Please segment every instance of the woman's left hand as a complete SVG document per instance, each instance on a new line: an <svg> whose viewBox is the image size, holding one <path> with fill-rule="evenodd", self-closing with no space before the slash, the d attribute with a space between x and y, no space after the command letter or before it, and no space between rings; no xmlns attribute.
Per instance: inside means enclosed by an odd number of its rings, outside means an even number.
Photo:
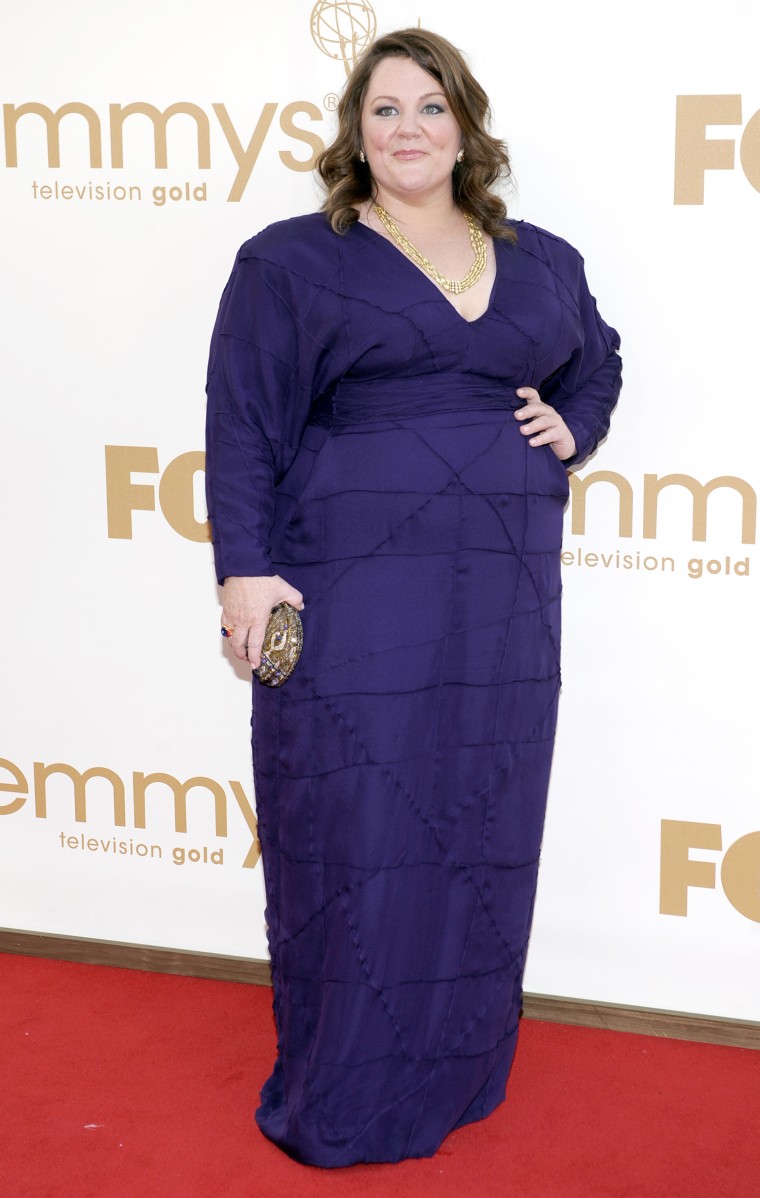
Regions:
<svg viewBox="0 0 760 1198"><path fill-rule="evenodd" d="M542 401L537 390L531 387L522 387L516 390L517 397L526 400L525 406L515 412L516 420L528 422L521 425L520 432L530 438L529 443L532 447L549 444L556 455L561 461L571 458L576 452L575 439L560 414L553 408Z"/></svg>

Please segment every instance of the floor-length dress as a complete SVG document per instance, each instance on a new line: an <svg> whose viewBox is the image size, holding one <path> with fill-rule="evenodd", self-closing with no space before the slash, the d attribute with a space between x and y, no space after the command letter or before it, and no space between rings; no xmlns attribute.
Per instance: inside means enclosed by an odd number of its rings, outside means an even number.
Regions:
<svg viewBox="0 0 760 1198"><path fill-rule="evenodd" d="M263 1132L296 1159L325 1167L432 1155L453 1128L484 1117L503 1099L515 1045L560 685L560 543L568 485L565 466L549 447L530 447L515 418L517 386L533 385L564 415L583 458L605 433L619 387L618 335L598 317L578 253L562 239L517 221L517 245L495 241L497 272L487 312L469 324L425 275L391 243L360 223L338 236L321 213L276 223L242 246L220 307L210 360L207 471L209 509L219 578L277 573L304 593L304 650L294 675L278 690L254 684L253 757L279 1055L255 1116Z"/></svg>

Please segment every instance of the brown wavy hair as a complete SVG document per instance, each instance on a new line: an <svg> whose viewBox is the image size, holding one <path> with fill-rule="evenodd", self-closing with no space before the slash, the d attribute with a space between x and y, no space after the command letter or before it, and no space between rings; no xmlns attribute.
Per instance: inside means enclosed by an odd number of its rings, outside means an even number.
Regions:
<svg viewBox="0 0 760 1198"><path fill-rule="evenodd" d="M454 200L459 208L473 217L490 236L515 241L517 236L511 226L505 224L506 204L493 189L497 183L510 177L510 164L506 144L488 133L491 116L490 101L457 49L441 36L426 30L407 28L382 36L365 51L347 81L337 109L338 131L335 141L317 158L316 169L328 191L323 207L335 231L341 233L358 220L357 205L372 198L374 185L368 164L360 162L362 106L373 69L386 57L407 57L433 77L441 86L462 134L463 162L455 165L452 178Z"/></svg>

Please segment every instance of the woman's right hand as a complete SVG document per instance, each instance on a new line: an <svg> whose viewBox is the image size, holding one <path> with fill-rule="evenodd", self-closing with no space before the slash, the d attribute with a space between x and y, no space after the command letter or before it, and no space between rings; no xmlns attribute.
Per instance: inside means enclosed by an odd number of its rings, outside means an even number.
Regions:
<svg viewBox="0 0 760 1198"><path fill-rule="evenodd" d="M234 630L229 638L229 643L237 658L247 660L254 669L260 664L262 646L266 628L272 608L281 602L287 602L299 611L304 609L303 594L279 576L226 577L223 588L222 624Z"/></svg>

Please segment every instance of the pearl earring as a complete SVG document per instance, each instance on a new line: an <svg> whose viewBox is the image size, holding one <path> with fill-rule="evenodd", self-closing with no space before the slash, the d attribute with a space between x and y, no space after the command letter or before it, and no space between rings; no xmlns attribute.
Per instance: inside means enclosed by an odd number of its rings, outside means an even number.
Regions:
<svg viewBox="0 0 760 1198"><path fill-rule="evenodd" d="M366 161L364 152L360 149L359 154L359 160L363 165Z"/></svg>
<svg viewBox="0 0 760 1198"><path fill-rule="evenodd" d="M461 164L464 160L465 155L464 154L464 150L460 149L456 157L456 161Z"/></svg>

